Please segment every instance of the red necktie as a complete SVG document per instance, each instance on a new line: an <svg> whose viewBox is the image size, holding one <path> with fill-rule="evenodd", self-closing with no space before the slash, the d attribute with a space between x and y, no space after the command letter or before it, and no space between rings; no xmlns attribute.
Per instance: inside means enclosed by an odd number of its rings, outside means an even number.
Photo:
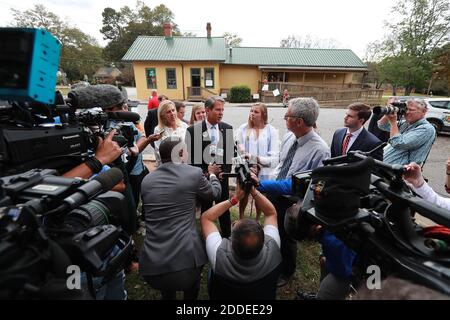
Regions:
<svg viewBox="0 0 450 320"><path fill-rule="evenodd" d="M342 147L342 155L345 155L347 153L347 149L351 138L352 136L352 134L351 133L347 133L344 139Z"/></svg>

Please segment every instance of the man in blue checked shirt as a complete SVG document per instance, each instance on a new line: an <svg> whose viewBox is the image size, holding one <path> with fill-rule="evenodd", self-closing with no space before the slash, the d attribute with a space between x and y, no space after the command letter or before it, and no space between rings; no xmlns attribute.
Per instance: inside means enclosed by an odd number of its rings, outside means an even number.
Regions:
<svg viewBox="0 0 450 320"><path fill-rule="evenodd" d="M390 133L389 145L385 148L383 161L390 164L394 164L405 165L415 161L418 165L423 165L432 147L436 135L434 127L425 119L426 112L428 111L426 103L423 99L412 99L407 101L407 110L405 116L405 120L397 124L397 113L385 115L378 121L378 127L382 130Z"/></svg>

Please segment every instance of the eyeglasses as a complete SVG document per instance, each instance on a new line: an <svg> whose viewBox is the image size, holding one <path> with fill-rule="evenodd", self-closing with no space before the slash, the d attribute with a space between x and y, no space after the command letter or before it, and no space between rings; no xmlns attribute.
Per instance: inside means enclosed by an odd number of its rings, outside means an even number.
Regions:
<svg viewBox="0 0 450 320"><path fill-rule="evenodd" d="M289 118L301 118L299 117L285 114L283 118L285 119L283 120L287 120Z"/></svg>

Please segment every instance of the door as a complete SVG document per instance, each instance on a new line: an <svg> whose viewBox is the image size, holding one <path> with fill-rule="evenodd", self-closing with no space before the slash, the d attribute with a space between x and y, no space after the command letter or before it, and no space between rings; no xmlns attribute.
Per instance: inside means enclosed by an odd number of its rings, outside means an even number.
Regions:
<svg viewBox="0 0 450 320"><path fill-rule="evenodd" d="M201 69L199 68L192 68L190 69L191 75L191 86L190 95L193 96L200 96L201 94L201 88L200 90L201 84Z"/></svg>

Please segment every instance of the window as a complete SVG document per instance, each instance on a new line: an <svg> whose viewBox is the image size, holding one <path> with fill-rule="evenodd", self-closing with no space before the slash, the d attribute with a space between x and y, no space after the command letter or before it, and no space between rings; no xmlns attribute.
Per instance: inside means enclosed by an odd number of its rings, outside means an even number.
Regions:
<svg viewBox="0 0 450 320"><path fill-rule="evenodd" d="M443 109L450 109L450 103L449 105L448 101L428 101L430 105L436 108Z"/></svg>
<svg viewBox="0 0 450 320"><path fill-rule="evenodd" d="M204 69L205 79L205 88L214 88L214 68L206 68Z"/></svg>
<svg viewBox="0 0 450 320"><path fill-rule="evenodd" d="M147 84L147 88L150 89L156 89L157 87L156 76L156 72L155 68L149 68L145 69Z"/></svg>
<svg viewBox="0 0 450 320"><path fill-rule="evenodd" d="M167 90L168 89L175 89L177 88L176 79L176 69L174 68L166 68Z"/></svg>

